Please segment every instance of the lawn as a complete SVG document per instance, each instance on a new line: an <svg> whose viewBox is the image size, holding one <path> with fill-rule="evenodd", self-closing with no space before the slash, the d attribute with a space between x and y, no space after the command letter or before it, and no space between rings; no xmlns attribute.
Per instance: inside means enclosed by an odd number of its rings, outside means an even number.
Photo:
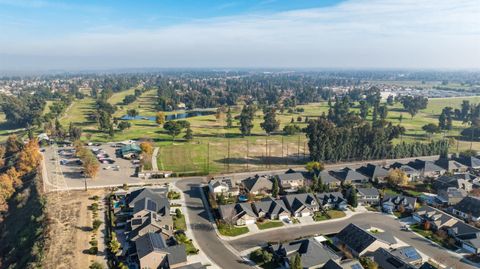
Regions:
<svg viewBox="0 0 480 269"><path fill-rule="evenodd" d="M185 218L185 215L184 217L183 213L181 217L173 216L173 221L174 229L177 230L181 230L186 231L187 229Z"/></svg>
<svg viewBox="0 0 480 269"><path fill-rule="evenodd" d="M421 224L410 225L411 230L430 240L446 248L453 250L456 248L451 246L447 244L446 240L441 239L441 238L432 231L430 230L424 230Z"/></svg>
<svg viewBox="0 0 480 269"><path fill-rule="evenodd" d="M249 232L249 231L248 227L242 227L230 225L220 224L218 227L219 232L221 235L233 237L241 235Z"/></svg>
<svg viewBox="0 0 480 269"><path fill-rule="evenodd" d="M346 216L345 212L338 210L327 210L325 214L321 212L315 212L313 219L316 221L322 221L326 220L333 219L341 218Z"/></svg>
<svg viewBox="0 0 480 269"><path fill-rule="evenodd" d="M262 223L257 222L256 224L259 229L261 230L273 228L285 226L284 225L282 221L266 221Z"/></svg>

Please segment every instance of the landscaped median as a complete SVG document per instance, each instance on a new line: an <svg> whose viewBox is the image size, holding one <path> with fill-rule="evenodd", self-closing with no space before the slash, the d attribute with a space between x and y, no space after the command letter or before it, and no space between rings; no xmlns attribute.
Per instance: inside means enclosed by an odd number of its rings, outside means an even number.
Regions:
<svg viewBox="0 0 480 269"><path fill-rule="evenodd" d="M275 228L284 226L283 222L281 221L271 221L265 220L267 221L260 222L256 222L257 227L261 230L269 229L271 228Z"/></svg>
<svg viewBox="0 0 480 269"><path fill-rule="evenodd" d="M326 220L333 219L341 218L346 216L346 213L342 211L338 210L329 210L325 212L327 213L320 212L316 212L313 217L314 220L317 221L322 221Z"/></svg>

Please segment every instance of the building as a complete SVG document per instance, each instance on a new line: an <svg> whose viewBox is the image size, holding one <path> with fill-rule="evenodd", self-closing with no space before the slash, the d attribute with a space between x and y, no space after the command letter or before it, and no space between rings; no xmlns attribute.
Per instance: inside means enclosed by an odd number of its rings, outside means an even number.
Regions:
<svg viewBox="0 0 480 269"><path fill-rule="evenodd" d="M368 164L365 166L363 166L357 169L356 171L368 177L372 182L376 180L380 181L378 182L383 182L388 177L389 171L381 166L372 164Z"/></svg>
<svg viewBox="0 0 480 269"><path fill-rule="evenodd" d="M321 268L324 269L364 269L364 268L359 261L353 260L344 260L339 262L331 259Z"/></svg>
<svg viewBox="0 0 480 269"><path fill-rule="evenodd" d="M451 160L447 158L440 158L439 160L435 161L435 164L441 167L447 171L452 173L456 173L465 172L468 170L468 167L465 165L455 160Z"/></svg>
<svg viewBox="0 0 480 269"><path fill-rule="evenodd" d="M430 206L423 206L412 214L413 219L419 223L429 222L431 226L432 230L436 230L440 229L444 227L449 227L458 222L458 220L452 216L438 209L434 208Z"/></svg>
<svg viewBox="0 0 480 269"><path fill-rule="evenodd" d="M242 185L243 187L248 193L256 195L262 193L269 193L272 191L273 183L271 179L269 177L265 176L261 176L255 175L257 176L247 178L243 180L242 181Z"/></svg>
<svg viewBox="0 0 480 269"><path fill-rule="evenodd" d="M462 248L470 253L479 254L480 252L480 229L467 224L461 221L459 221L448 228L447 231L449 235L456 240L457 245L460 245Z"/></svg>
<svg viewBox="0 0 480 269"><path fill-rule="evenodd" d="M473 188L473 184L468 180L464 178L462 178L462 174L458 174L458 176L454 175L451 176L447 175L443 175L437 178L433 181L433 187L437 192L441 190L446 190L449 188L453 188L465 190L466 192L470 192Z"/></svg>
<svg viewBox="0 0 480 269"><path fill-rule="evenodd" d="M148 233L136 239L135 244L138 259L140 264L140 268L159 268L163 269L176 268L180 267L186 264L187 260L185 246L183 245L168 246L165 241L160 235L153 233Z"/></svg>
<svg viewBox="0 0 480 269"><path fill-rule="evenodd" d="M254 202L252 205L253 209L256 214L258 218L279 219L281 220L289 218L291 214L283 200L279 199L275 200L271 198L268 198L263 200Z"/></svg>
<svg viewBox="0 0 480 269"><path fill-rule="evenodd" d="M336 235L334 239L334 243L341 249L346 249L351 252L352 256L359 257L366 255L372 255L376 250L380 248L384 248L388 249L391 247L395 246L398 242L391 234L387 233L372 233L354 224L349 224Z"/></svg>
<svg viewBox="0 0 480 269"><path fill-rule="evenodd" d="M321 182L326 185L331 189L336 189L340 187L341 183L341 181L335 177L331 175L329 171L325 170L319 172L318 177Z"/></svg>
<svg viewBox="0 0 480 269"><path fill-rule="evenodd" d="M347 167L340 170L334 171L333 170L332 175L338 179L344 184L363 184L368 183L369 179L368 177L363 175L356 171Z"/></svg>
<svg viewBox="0 0 480 269"><path fill-rule="evenodd" d="M414 197L405 196L401 195L385 195L382 199L381 203L383 212L390 213L390 214L396 211L403 212L401 211L408 212L412 212L415 210L416 204L416 200L418 200Z"/></svg>
<svg viewBox="0 0 480 269"><path fill-rule="evenodd" d="M388 251L391 253L390 254L411 265L418 266L422 265L423 261L422 257L419 253L414 247L410 246L404 246Z"/></svg>
<svg viewBox="0 0 480 269"><path fill-rule="evenodd" d="M225 177L221 176L219 177L215 177L209 181L208 185L210 193L212 193L216 195L220 194L227 195L232 195L234 196L239 194L239 188L234 184L233 179L232 177Z"/></svg>
<svg viewBox="0 0 480 269"><path fill-rule="evenodd" d="M446 189L439 190L436 198L441 204L450 206L458 203L469 194L466 191L462 189L458 189L454 187L450 187Z"/></svg>
<svg viewBox="0 0 480 269"><path fill-rule="evenodd" d="M297 253L300 255L303 268L320 268L325 265L328 261L333 260L336 262L340 262L340 257L332 250L328 247L317 241L312 238L308 238L291 242L274 245L270 247L274 256L278 259L283 261L283 265L288 265L290 259L294 257Z"/></svg>
<svg viewBox="0 0 480 269"><path fill-rule="evenodd" d="M403 171L408 178L408 181L412 182L413 181L414 182L420 179L421 173L414 168L408 165L397 162L394 162L389 168L389 170L398 169L401 171Z"/></svg>
<svg viewBox="0 0 480 269"><path fill-rule="evenodd" d="M389 252L387 249L383 248L378 248L373 254L373 259L379 266L379 268L386 269L417 269L414 266L404 261L398 257Z"/></svg>
<svg viewBox="0 0 480 269"><path fill-rule="evenodd" d="M319 206L315 198L312 194L308 193L302 193L300 194L292 194L283 196L282 198L285 204L292 214L292 215L296 217L313 216L315 212L319 211Z"/></svg>
<svg viewBox="0 0 480 269"><path fill-rule="evenodd" d="M305 182L306 180L303 174L304 173L296 172L291 171L293 172L289 173L288 173L277 175L280 187L286 192L294 192L298 190L300 188L305 186Z"/></svg>
<svg viewBox="0 0 480 269"><path fill-rule="evenodd" d="M379 191L375 188L371 187L373 188L357 188L357 192L358 202L362 204L374 205L379 203L380 201L380 195Z"/></svg>
<svg viewBox="0 0 480 269"><path fill-rule="evenodd" d="M468 197L463 198L460 202L453 206L452 210L453 214L460 217L464 219L475 221L475 222L480 221L480 199L475 197L470 196L466 196Z"/></svg>
<svg viewBox="0 0 480 269"><path fill-rule="evenodd" d="M226 223L230 223L239 226L253 224L256 222L257 216L254 212L250 203L236 203L238 204L220 205L219 208L220 214L222 218Z"/></svg>
<svg viewBox="0 0 480 269"><path fill-rule="evenodd" d="M132 143L121 147L121 148L116 151L116 154L126 159L132 159L136 158L140 155L142 151L140 147L136 144Z"/></svg>
<svg viewBox="0 0 480 269"><path fill-rule="evenodd" d="M169 202L167 198L168 188L141 188L132 191L126 195L126 204L131 208L133 208L136 202L145 198L148 198L152 200L157 202L157 204L169 206Z"/></svg>
<svg viewBox="0 0 480 269"><path fill-rule="evenodd" d="M146 215L139 217L140 216L134 217L127 221L127 239L131 241L135 241L140 237L148 233L155 233L159 234L167 241L173 234L173 221L170 216L162 217L157 214L153 212L148 212Z"/></svg>
<svg viewBox="0 0 480 269"><path fill-rule="evenodd" d="M316 194L316 197L321 207L325 210L335 209L342 210L346 210L348 205L347 201L343 197L342 193L338 192L331 192L327 193L320 193Z"/></svg>
<svg viewBox="0 0 480 269"><path fill-rule="evenodd" d="M442 175L447 171L443 168L435 164L434 162L421 160L419 159L415 159L417 160L408 163L408 165L420 172L421 177L426 177L435 178Z"/></svg>
<svg viewBox="0 0 480 269"><path fill-rule="evenodd" d="M480 159L476 158L478 157L468 156L461 156L455 160L457 160L459 162L474 170L480 170Z"/></svg>

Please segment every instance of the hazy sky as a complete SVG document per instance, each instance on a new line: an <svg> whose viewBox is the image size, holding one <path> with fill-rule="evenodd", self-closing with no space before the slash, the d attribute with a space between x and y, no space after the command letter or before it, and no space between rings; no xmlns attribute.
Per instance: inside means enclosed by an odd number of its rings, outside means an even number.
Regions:
<svg viewBox="0 0 480 269"><path fill-rule="evenodd" d="M315 67L332 68L421 68L480 69L480 0L256 0L221 1L217 0L165 0L145 1L109 0L99 1L89 0L65 1L43 0L0 0L0 70L92 69L150 67L272 67L311 68Z"/></svg>

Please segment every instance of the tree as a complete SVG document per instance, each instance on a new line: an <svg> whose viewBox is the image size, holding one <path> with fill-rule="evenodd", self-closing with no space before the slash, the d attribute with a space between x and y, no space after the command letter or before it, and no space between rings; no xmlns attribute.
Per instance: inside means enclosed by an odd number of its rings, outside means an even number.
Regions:
<svg viewBox="0 0 480 269"><path fill-rule="evenodd" d="M120 121L120 122L117 127L118 127L119 130L123 132L125 129L129 129L131 126L130 122L126 121Z"/></svg>
<svg viewBox="0 0 480 269"><path fill-rule="evenodd" d="M144 153L148 156L152 156L154 149L154 148L153 144L149 141L144 141L139 144L141 145L139 145L143 153Z"/></svg>
<svg viewBox="0 0 480 269"><path fill-rule="evenodd" d="M277 197L279 193L279 185L278 180L275 176L273 179L272 190L272 195L273 197Z"/></svg>
<svg viewBox="0 0 480 269"><path fill-rule="evenodd" d="M369 107L367 102L363 100L361 100L360 103L360 116L362 119L366 119L368 117Z"/></svg>
<svg viewBox="0 0 480 269"><path fill-rule="evenodd" d="M379 106L378 111L378 113L380 117L380 119L385 120L387 117L388 113L388 109L386 105L381 105L383 106Z"/></svg>
<svg viewBox="0 0 480 269"><path fill-rule="evenodd" d="M440 132L440 129L436 124L430 123L425 125L421 128L425 131L430 134L432 134Z"/></svg>
<svg viewBox="0 0 480 269"><path fill-rule="evenodd" d="M186 129L186 132L184 138L189 141L193 139L193 132L190 126Z"/></svg>
<svg viewBox="0 0 480 269"><path fill-rule="evenodd" d="M348 191L348 203L354 208L356 208L358 205L358 200L356 188L353 186L351 186Z"/></svg>
<svg viewBox="0 0 480 269"><path fill-rule="evenodd" d="M291 124L284 126L283 130L286 136L287 135L293 135L301 131L301 129L298 125L294 124Z"/></svg>
<svg viewBox="0 0 480 269"><path fill-rule="evenodd" d="M226 121L227 125L227 128L232 128L233 126L233 118L232 116L230 107L228 107L227 113L227 117Z"/></svg>
<svg viewBox="0 0 480 269"><path fill-rule="evenodd" d="M290 264L290 269L303 269L302 265L301 258L300 254L298 252L290 259L289 266Z"/></svg>
<svg viewBox="0 0 480 269"><path fill-rule="evenodd" d="M403 96L401 100L401 102L405 109L411 116L413 118L419 111L419 110L427 108L428 100L426 97L420 96Z"/></svg>
<svg viewBox="0 0 480 269"><path fill-rule="evenodd" d="M100 165L98 161L94 155L89 150L88 152L82 159L83 164L82 165L84 173L87 177L94 179L98 173L100 168Z"/></svg>
<svg viewBox="0 0 480 269"><path fill-rule="evenodd" d="M271 262L273 257L273 255L269 252L266 250L260 248L252 252L249 256L250 260L254 261L256 264L260 265Z"/></svg>
<svg viewBox="0 0 480 269"><path fill-rule="evenodd" d="M163 125L165 122L165 114L162 112L157 112L156 115L156 123L159 125Z"/></svg>
<svg viewBox="0 0 480 269"><path fill-rule="evenodd" d="M7 157L7 158L17 153L23 148L23 144L16 135L12 134L14 135L10 135L7 139L5 147L5 157Z"/></svg>
<svg viewBox="0 0 480 269"><path fill-rule="evenodd" d="M312 161L311 161L307 163L305 167L307 171L311 173L314 172L319 172L324 170L324 164L320 162Z"/></svg>
<svg viewBox="0 0 480 269"><path fill-rule="evenodd" d="M398 186L404 186L408 184L408 177L405 172L397 168L390 171L389 171L387 178L387 180L390 184Z"/></svg>
<svg viewBox="0 0 480 269"><path fill-rule="evenodd" d="M105 267L100 263L96 261L94 261L89 267L89 269L104 269Z"/></svg>
<svg viewBox="0 0 480 269"><path fill-rule="evenodd" d="M263 130L269 135L272 132L278 129L279 125L280 125L279 121L276 120L276 115L275 113L276 111L274 107L270 107L272 108L267 108L264 112L264 123L263 121L260 125Z"/></svg>
<svg viewBox="0 0 480 269"><path fill-rule="evenodd" d="M115 232L112 232L111 235L111 239L108 245L109 248L111 252L115 255L118 253L121 247L121 245L117 239L116 236Z"/></svg>
<svg viewBox="0 0 480 269"><path fill-rule="evenodd" d="M389 95L387 98L387 103L389 106L393 106L394 104L394 97L393 95Z"/></svg>
<svg viewBox="0 0 480 269"><path fill-rule="evenodd" d="M39 150L39 145L37 140L30 140L24 147L22 151L19 153L16 167L18 172L23 175L30 173L39 166L42 159L42 156Z"/></svg>
<svg viewBox="0 0 480 269"><path fill-rule="evenodd" d="M79 127L74 126L72 122L71 122L69 126L69 135L70 137L73 141L78 140L81 138L82 133L82 129Z"/></svg>
<svg viewBox="0 0 480 269"><path fill-rule="evenodd" d="M242 134L242 136L247 136L251 134L251 130L253 127L253 120L255 112L255 109L250 105L245 105L242 110L240 114L240 130Z"/></svg>
<svg viewBox="0 0 480 269"><path fill-rule="evenodd" d="M175 121L167 121L164 125L163 127L167 132L171 137L172 135L172 140L174 141L176 136L178 136L181 132L183 128L182 125Z"/></svg>
<svg viewBox="0 0 480 269"><path fill-rule="evenodd" d="M137 115L138 117L138 111L135 109L131 109L127 111L127 115L130 117L135 118Z"/></svg>

